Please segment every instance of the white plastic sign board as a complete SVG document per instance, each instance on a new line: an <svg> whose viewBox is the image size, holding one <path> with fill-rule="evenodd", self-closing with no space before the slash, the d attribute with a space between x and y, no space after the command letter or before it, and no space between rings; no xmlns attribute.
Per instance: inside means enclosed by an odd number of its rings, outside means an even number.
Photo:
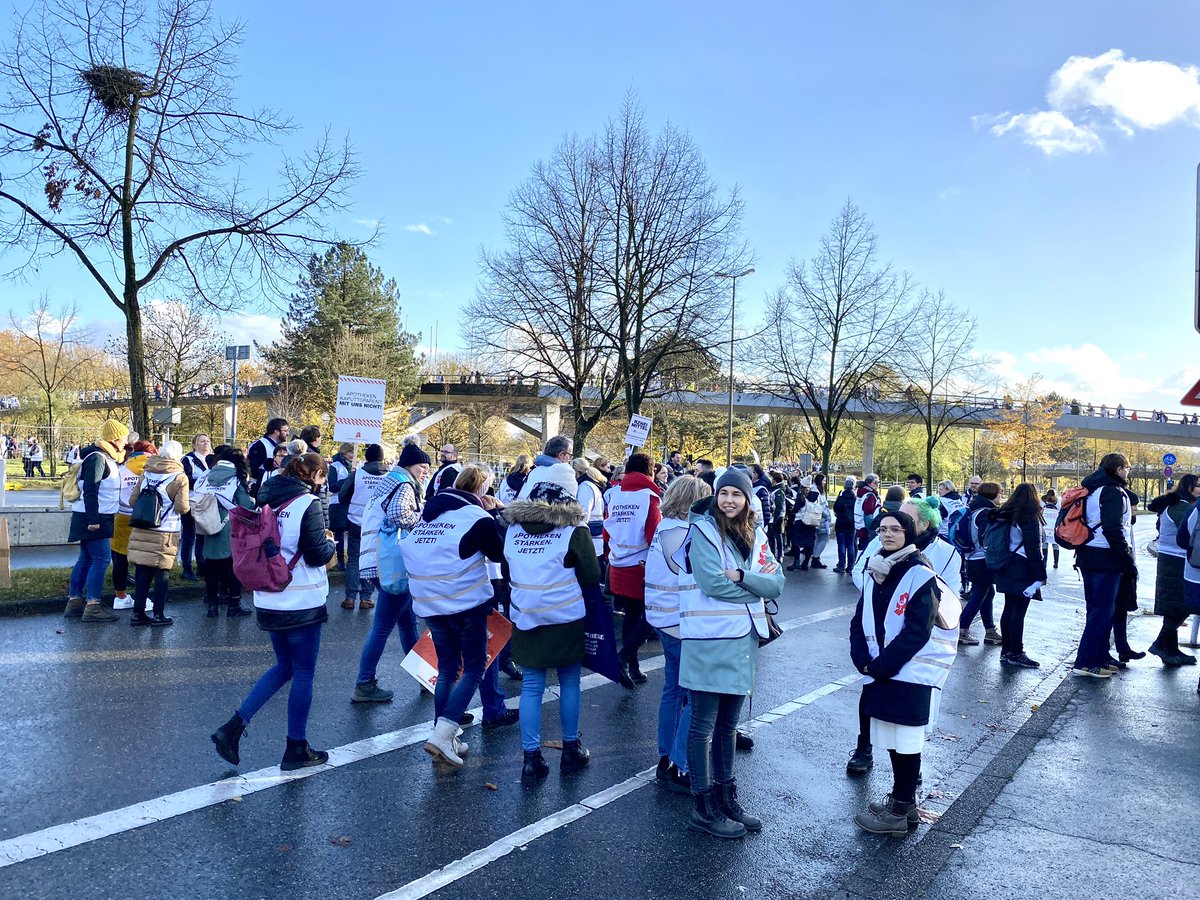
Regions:
<svg viewBox="0 0 1200 900"><path fill-rule="evenodd" d="M642 447L646 444L652 425L653 418L634 414L631 418L630 423L623 443L633 447Z"/></svg>
<svg viewBox="0 0 1200 900"><path fill-rule="evenodd" d="M338 379L338 387L333 438L334 442L367 443L381 443L386 389L386 381L341 375Z"/></svg>

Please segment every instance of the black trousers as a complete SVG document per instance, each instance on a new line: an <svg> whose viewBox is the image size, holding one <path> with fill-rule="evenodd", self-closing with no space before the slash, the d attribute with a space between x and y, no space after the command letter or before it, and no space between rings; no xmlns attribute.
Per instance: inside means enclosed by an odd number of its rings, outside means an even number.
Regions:
<svg viewBox="0 0 1200 900"><path fill-rule="evenodd" d="M128 555L115 552L111 553L112 561L112 579L114 591L120 593L125 593L128 587L129 579L129 570Z"/></svg>
<svg viewBox="0 0 1200 900"><path fill-rule="evenodd" d="M153 587L153 596L152 600L154 613L163 614L168 587L168 570L143 565L135 564L135 573L133 599L135 612L145 613L148 600Z"/></svg>
<svg viewBox="0 0 1200 900"><path fill-rule="evenodd" d="M1023 647L1023 636L1025 619L1030 603L1030 598L1025 597L1023 593L1004 593L1004 606L1001 617L1000 624L1002 639L1002 653L1018 655L1024 652Z"/></svg>
<svg viewBox="0 0 1200 900"><path fill-rule="evenodd" d="M622 644L621 655L627 662L636 661L638 652L646 640L647 624L644 599L636 599L617 595L623 604L624 614L622 626Z"/></svg>
<svg viewBox="0 0 1200 900"><path fill-rule="evenodd" d="M206 593L206 602L211 605L215 605L224 600L231 606L240 605L242 588L233 571L232 557L222 559L207 559L204 572Z"/></svg>

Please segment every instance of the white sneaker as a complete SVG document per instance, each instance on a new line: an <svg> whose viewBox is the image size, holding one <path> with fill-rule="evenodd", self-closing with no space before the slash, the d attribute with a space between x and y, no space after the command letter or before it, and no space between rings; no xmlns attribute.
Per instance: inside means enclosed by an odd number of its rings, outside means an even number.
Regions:
<svg viewBox="0 0 1200 900"><path fill-rule="evenodd" d="M127 594L124 598L118 597L114 597L113 608L115 610L123 610L132 609L134 606L134 602L131 595Z"/></svg>

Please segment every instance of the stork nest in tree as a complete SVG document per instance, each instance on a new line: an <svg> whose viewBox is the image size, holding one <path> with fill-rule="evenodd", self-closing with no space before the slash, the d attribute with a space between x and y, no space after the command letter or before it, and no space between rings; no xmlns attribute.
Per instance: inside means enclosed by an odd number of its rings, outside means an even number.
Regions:
<svg viewBox="0 0 1200 900"><path fill-rule="evenodd" d="M95 98L104 108L108 115L124 117L131 112L134 96L145 92L149 82L147 76L129 69L108 65L98 65L80 73L80 77L87 85Z"/></svg>

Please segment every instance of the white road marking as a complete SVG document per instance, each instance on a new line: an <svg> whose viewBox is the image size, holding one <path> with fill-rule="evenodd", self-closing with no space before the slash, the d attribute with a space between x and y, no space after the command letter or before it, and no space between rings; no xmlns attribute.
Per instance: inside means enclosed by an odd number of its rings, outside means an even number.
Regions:
<svg viewBox="0 0 1200 900"><path fill-rule="evenodd" d="M286 773L274 766L214 782L0 841L0 868L86 844L295 781L359 761L424 742L430 734L430 724L422 723L364 739L329 750L328 764ZM784 631L850 614L854 607L847 605L780 623ZM580 688L588 690L611 684L605 677L594 673L582 679ZM641 663L642 671L652 671L664 667L664 658L660 655ZM549 703L558 700L557 688L549 688L542 702ZM482 720L483 709L478 707L471 710L477 723ZM519 696L506 700L508 708L518 708Z"/></svg>
<svg viewBox="0 0 1200 900"><path fill-rule="evenodd" d="M496 840L491 844L411 882L394 891L381 895L375 900L418 900L446 887L546 835L584 817L649 784L653 784L655 769L651 767L627 779ZM861 675L853 673L836 680L750 720L754 730L767 726L842 688L861 682Z"/></svg>

